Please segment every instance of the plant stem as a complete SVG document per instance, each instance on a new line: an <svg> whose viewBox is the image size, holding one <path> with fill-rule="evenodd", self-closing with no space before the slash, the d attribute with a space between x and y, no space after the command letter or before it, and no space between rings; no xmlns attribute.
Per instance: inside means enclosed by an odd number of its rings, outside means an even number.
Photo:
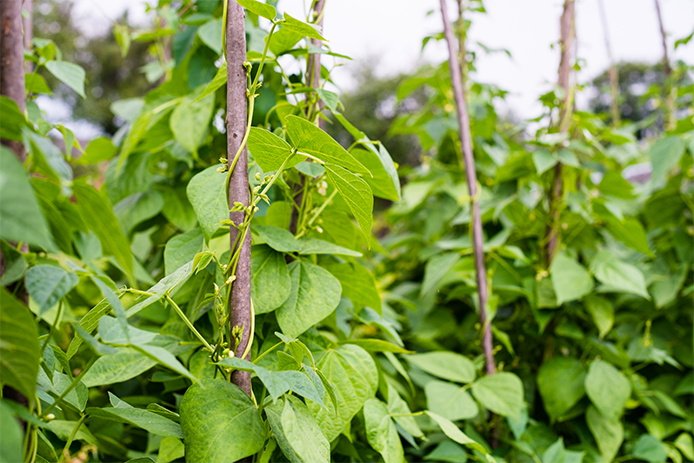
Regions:
<svg viewBox="0 0 694 463"><path fill-rule="evenodd" d="M179 316L189 328L197 338L201 341L205 348L211 352L215 351L212 347L197 330L180 308L171 297L167 294L165 297L166 299L172 306Z"/></svg>
<svg viewBox="0 0 694 463"><path fill-rule="evenodd" d="M66 454L69 450L69 448L73 441L78 431L86 417L87 416L83 414L76 424L66 443L61 456L58 463L61 463L64 459Z"/></svg>
<svg viewBox="0 0 694 463"><path fill-rule="evenodd" d="M465 169L465 173L471 200L473 247L475 258L476 275L478 290L480 317L483 333L482 342L487 374L492 376L497 371L493 355L492 335L490 321L487 314L488 293L484 251L483 247L483 235L477 188L478 185L472 149L472 142L469 119L464 92L462 86L462 79L455 49L455 40L448 14L445 0L440 0L445 35L448 46L449 56L449 67L457 110L461 144Z"/></svg>
<svg viewBox="0 0 694 463"><path fill-rule="evenodd" d="M42 358L45 350L54 332L56 325L59 323L62 312L63 304L63 300L61 299L54 322L51 326L48 335L41 348L40 357Z"/></svg>

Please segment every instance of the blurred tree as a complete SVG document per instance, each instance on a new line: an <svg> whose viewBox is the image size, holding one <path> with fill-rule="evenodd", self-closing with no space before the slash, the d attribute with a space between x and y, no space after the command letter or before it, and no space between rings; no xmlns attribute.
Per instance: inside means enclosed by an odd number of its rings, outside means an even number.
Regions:
<svg viewBox="0 0 694 463"><path fill-rule="evenodd" d="M109 108L114 101L143 95L151 86L140 69L149 61L148 44L133 42L127 55L123 57L110 27L102 34L94 36L85 35L79 26L79 19L74 12L74 3L69 0L37 0L34 10L34 31L35 37L52 39L63 54L63 59L78 64L86 70L86 83L85 90L89 98L83 99L43 69L40 72L46 79L53 90L54 97L67 103L72 109L74 119L86 119L102 127L105 132L114 134L119 125ZM117 19L117 23L128 26L127 13Z"/></svg>

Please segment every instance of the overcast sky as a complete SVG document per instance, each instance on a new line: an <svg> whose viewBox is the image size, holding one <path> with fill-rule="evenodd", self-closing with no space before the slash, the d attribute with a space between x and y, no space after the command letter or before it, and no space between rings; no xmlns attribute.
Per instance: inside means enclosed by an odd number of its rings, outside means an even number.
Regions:
<svg viewBox="0 0 694 463"><path fill-rule="evenodd" d="M559 56L558 48L552 48L559 35L559 22L563 0L485 0L487 14L474 14L470 42L479 42L492 49L505 48L512 54L511 58L502 53L479 55L477 81L495 84L513 94L508 101L512 110L521 117L530 118L538 115L537 97L550 89L556 78ZM439 63L447 58L444 42L430 44L421 52L422 38L442 30L438 0L327 0L323 35L329 39L333 51L355 58L334 72L334 80L347 90L353 83L350 73L369 58L375 63L378 74L387 75L411 71L423 62ZM662 58L662 48L655 9L654 0L602 0L605 5L613 54L617 61L640 61L653 63ZM608 65L602 25L600 20L598 0L577 0L577 16L578 56L586 61L578 80L584 82L601 73ZM102 31L108 27L107 17L113 19L127 9L131 18L140 23L147 23L144 0L75 0L79 24L92 31ZM670 51L675 40L689 35L694 29L694 0L660 0ZM309 0L279 0L279 10L301 17ZM682 46L671 56L694 64L694 41L687 46ZM457 10L454 2L449 0L449 13L454 14Z"/></svg>

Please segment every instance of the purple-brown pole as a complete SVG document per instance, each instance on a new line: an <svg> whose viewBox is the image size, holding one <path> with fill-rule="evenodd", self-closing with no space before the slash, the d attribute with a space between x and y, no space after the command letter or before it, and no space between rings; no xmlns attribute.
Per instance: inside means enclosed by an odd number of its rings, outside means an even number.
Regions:
<svg viewBox="0 0 694 463"><path fill-rule="evenodd" d="M230 0L228 4L226 34L227 80L227 113L226 117L228 158L230 166L239 149L245 134L247 121L247 76L245 67L246 53L245 11L235 0ZM241 357L249 341L251 326L251 234L247 233L244 240L236 245L241 247L236 273L236 278L231 285L230 310L231 329L238 325L242 330L242 337L235 350L235 356ZM247 207L250 200L248 176L248 150L244 146L229 182L229 205L239 201ZM244 390L247 394L251 395L251 373L237 370L232 373L232 382ZM230 219L237 225L244 223L245 211L230 212ZM230 229L230 242L233 247L239 232L233 225ZM251 360L250 350L245 360ZM232 254L236 251L232 248Z"/></svg>
<svg viewBox="0 0 694 463"><path fill-rule="evenodd" d="M25 99L25 79L22 26L23 21L22 14L22 0L0 0L0 94L14 100L24 114L26 108ZM2 139L0 142L11 149L20 161L24 162L26 158L25 148L22 142Z"/></svg>
<svg viewBox="0 0 694 463"><path fill-rule="evenodd" d="M567 134L572 111L572 99L570 81L573 44L575 37L575 0L565 0L564 9L560 21L561 39L560 37L561 55L558 84L564 91L564 100L560 114L559 125L559 132ZM548 268L557 252L559 231L558 224L560 213L558 205L563 193L562 173L563 168L561 163L557 163L554 169L554 179L549 195L550 212L549 217L550 221L547 227L545 235L546 249L546 263Z"/></svg>
<svg viewBox="0 0 694 463"><path fill-rule="evenodd" d="M496 373L496 368L493 353L491 325L487 315L487 307L488 293L481 218L479 204L477 200L477 179L472 149L472 142L469 118L462 83L462 77L455 47L455 38L448 15L445 0L440 0L444 29L444 34L448 45L449 57L449 67L457 110L459 130L467 183L471 201L473 242L480 311L480 319L483 331L482 347L484 354L487 374L492 375Z"/></svg>

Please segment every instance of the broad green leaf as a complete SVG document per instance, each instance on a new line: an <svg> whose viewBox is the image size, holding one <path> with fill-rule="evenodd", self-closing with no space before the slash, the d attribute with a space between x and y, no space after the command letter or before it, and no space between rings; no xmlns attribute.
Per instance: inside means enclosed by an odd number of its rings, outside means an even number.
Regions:
<svg viewBox="0 0 694 463"><path fill-rule="evenodd" d="M664 307L677 299L679 292L683 285L689 272L688 266L683 266L677 270L674 274L669 275L663 279L657 280L654 282L650 288L650 293L652 294L656 307L660 308Z"/></svg>
<svg viewBox="0 0 694 463"><path fill-rule="evenodd" d="M195 229L180 235L178 235L168 241L164 251L164 256L166 275L169 275L195 258L196 254L201 251L204 239L201 229Z"/></svg>
<svg viewBox="0 0 694 463"><path fill-rule="evenodd" d="M198 379L190 373L187 368L184 367L176 357L167 350L161 347L147 344L135 344L131 342L133 348L147 357L183 376L195 383Z"/></svg>
<svg viewBox="0 0 694 463"><path fill-rule="evenodd" d="M274 20L277 14L276 9L272 5L265 3L260 2L256 0L237 0L237 3L245 8L249 11L265 18L272 21Z"/></svg>
<svg viewBox="0 0 694 463"><path fill-rule="evenodd" d="M279 170L285 160L292 155L292 148L286 141L269 131L258 127L251 127L248 138L248 150L262 170L267 173ZM285 170L293 167L303 161L306 158L302 156L296 156L286 163Z"/></svg>
<svg viewBox="0 0 694 463"><path fill-rule="evenodd" d="M387 352L405 354L413 353L413 351L409 351L401 347L381 339L347 339L349 340L340 341L339 344L351 344L356 345L368 351L377 352Z"/></svg>
<svg viewBox="0 0 694 463"><path fill-rule="evenodd" d="M219 56L222 52L222 37L223 29L222 18L218 18L209 21L198 29L197 33L201 40L205 44Z"/></svg>
<svg viewBox="0 0 694 463"><path fill-rule="evenodd" d="M28 266L26 261L23 257L21 253L11 246L4 240L0 240L0 252L1 252L5 262L5 269L4 273L0 278L0 285L7 286L17 281L23 277Z"/></svg>
<svg viewBox="0 0 694 463"><path fill-rule="evenodd" d="M542 463L565 463L567 460L567 453L564 446L563 438L561 437L551 445L543 452L542 457Z"/></svg>
<svg viewBox="0 0 694 463"><path fill-rule="evenodd" d="M452 381L464 383L469 383L474 381L476 375L474 364L465 356L451 352L442 351L438 352L431 352L407 356L406 359L411 363L429 374Z"/></svg>
<svg viewBox="0 0 694 463"><path fill-rule="evenodd" d="M221 222L229 218L229 208L227 200L228 193L225 188L226 184L226 175L217 171L217 166L212 166L199 173L192 178L187 187L187 195L197 215L205 236L208 240L214 233Z"/></svg>
<svg viewBox="0 0 694 463"><path fill-rule="evenodd" d="M655 142L650 148L647 154L653 167L652 174L653 178L659 180L672 170L679 162L685 151L685 144L683 139L679 136L674 135L666 137Z"/></svg>
<svg viewBox="0 0 694 463"><path fill-rule="evenodd" d="M433 256L427 263L425 267L423 280L420 292L422 296L428 293L439 284L442 278L460 259L460 255L456 253L447 253Z"/></svg>
<svg viewBox="0 0 694 463"><path fill-rule="evenodd" d="M333 385L337 403L329 396L325 397L326 409L313 402L308 402L308 407L311 411L328 441L332 442L359 411L367 400L374 397L377 388L378 376L375 363L370 355L359 347L352 345L344 345L337 348L317 353L317 367Z"/></svg>
<svg viewBox="0 0 694 463"><path fill-rule="evenodd" d="M0 462L7 463L23 461L23 431L20 422L15 416L15 414L9 406L4 403L0 402L0 435L2 435L2 444L0 447Z"/></svg>
<svg viewBox="0 0 694 463"><path fill-rule="evenodd" d="M346 263L344 264L333 264L326 266L327 270L338 279L342 288L342 295L352 300L354 303L369 307L373 309L380 314L382 313L380 295L373 276L371 272L363 266L357 263L353 264Z"/></svg>
<svg viewBox="0 0 694 463"><path fill-rule="evenodd" d="M389 382L388 389L388 411L397 423L406 431L415 437L422 437L423 434L413 415L412 416L406 416L412 413L406 402L402 399L393 386L392 387Z"/></svg>
<svg viewBox="0 0 694 463"><path fill-rule="evenodd" d="M364 180L351 172L337 165L326 165L325 168L329 179L345 201L357 220L360 228L366 239L368 245L370 248L373 204L373 195L369 186Z"/></svg>
<svg viewBox="0 0 694 463"><path fill-rule="evenodd" d="M191 462L210 463L226 463L250 456L260 451L265 441L265 428L260 413L246 393L237 386L220 379L204 379L189 388L186 392L180 406L180 414L181 426L184 436L186 460Z"/></svg>
<svg viewBox="0 0 694 463"><path fill-rule="evenodd" d="M26 91L30 93L41 94L51 94L50 88L41 74L27 73L25 76L25 87Z"/></svg>
<svg viewBox="0 0 694 463"><path fill-rule="evenodd" d="M66 271L60 267L49 265L39 265L30 268L25 277L25 282L27 290L32 299L37 303L40 309L39 316L55 305L76 286L79 280L76 274Z"/></svg>
<svg viewBox="0 0 694 463"><path fill-rule="evenodd" d="M434 380L427 383L425 387L425 392L427 400L427 409L442 416L447 419L454 421L473 418L479 414L479 407L466 390L460 386L450 383Z"/></svg>
<svg viewBox="0 0 694 463"><path fill-rule="evenodd" d="M170 128L173 133L176 140L185 148L192 153L196 153L198 148L201 144L206 133L213 114L215 97L213 93L198 101L194 101L196 95L190 95L184 98L176 107L173 111L170 121Z"/></svg>
<svg viewBox="0 0 694 463"><path fill-rule="evenodd" d="M4 288L0 286L0 340L0 377L4 385L10 386L25 396L30 404L34 403L36 384L39 367L40 353L38 338L38 329L33 316L28 309Z"/></svg>
<svg viewBox="0 0 694 463"><path fill-rule="evenodd" d="M314 264L304 261L294 261L288 266L291 278L291 291L288 298L281 307L277 309L277 319L280 327L285 335L292 337L297 337L332 313L339 304L341 289L339 281L326 270Z"/></svg>
<svg viewBox="0 0 694 463"><path fill-rule="evenodd" d="M163 215L174 225L185 232L192 230L197 225L197 216L187 196L185 187L181 187L170 190L165 193L166 197L162 210Z"/></svg>
<svg viewBox="0 0 694 463"><path fill-rule="evenodd" d="M303 36L322 41L328 41L320 35L320 27L310 24L292 18L289 14L285 13L284 16L284 20L280 23L282 27L288 30L299 34Z"/></svg>
<svg viewBox="0 0 694 463"><path fill-rule="evenodd" d="M155 285L147 290L148 292L154 294L137 303L128 309L126 313L128 317L132 316L147 307L163 298L168 292L173 292L174 289L185 282L192 275L193 261L190 261L170 275L162 279Z"/></svg>
<svg viewBox="0 0 694 463"><path fill-rule="evenodd" d="M401 441L394 423L390 416L386 405L378 399L369 399L364 405L364 422L367 440L371 446L382 455L385 463L401 463L405 461L404 456L404 452Z"/></svg>
<svg viewBox="0 0 694 463"><path fill-rule="evenodd" d="M606 418L592 405L586 409L586 422L595 439L604 461L611 462L618 453L623 441L624 434L624 430L620 421Z"/></svg>
<svg viewBox="0 0 694 463"><path fill-rule="evenodd" d="M631 293L645 298L650 299L643 274L638 268L621 260L609 251L602 251L593 258L590 267L595 276L605 287L600 289L606 291Z"/></svg>
<svg viewBox="0 0 694 463"><path fill-rule="evenodd" d="M461 446L450 440L444 440L437 445L423 460L437 462L460 463L465 463L469 460L467 454Z"/></svg>
<svg viewBox="0 0 694 463"><path fill-rule="evenodd" d="M226 84L227 80L227 66L226 61L223 61L220 67L218 68L214 77L207 86L204 90L193 102L195 103L205 98L209 95L214 93L220 88Z"/></svg>
<svg viewBox="0 0 694 463"><path fill-rule="evenodd" d="M634 197L632 192L633 188L632 184L627 180L623 176L618 170L608 170L603 177L598 186L598 188L602 194L625 199L630 199Z"/></svg>
<svg viewBox="0 0 694 463"><path fill-rule="evenodd" d="M184 438L179 424L150 411L133 407L118 398L109 391L109 396L113 407L109 408L101 408L91 407L86 410L87 415L134 425L143 429L155 435L167 437Z"/></svg>
<svg viewBox="0 0 694 463"><path fill-rule="evenodd" d="M130 348L119 348L117 354L106 355L99 358L85 375L82 380L87 387L91 387L123 382L135 377L155 366L156 362L146 357L142 354Z"/></svg>
<svg viewBox="0 0 694 463"><path fill-rule="evenodd" d="M675 439L674 444L684 455L687 459L694 460L694 441L692 438L691 434L686 433L682 433Z"/></svg>
<svg viewBox="0 0 694 463"><path fill-rule="evenodd" d="M460 444L468 446L485 454L486 454L486 449L481 445L466 435L453 423L449 420L433 412L427 410L425 413L437 423L446 436Z"/></svg>
<svg viewBox="0 0 694 463"><path fill-rule="evenodd" d="M82 182L74 182L72 188L77 201L80 213L84 221L99 239L105 252L114 256L125 271L130 280L135 281L134 272L133 256L130 249L130 245L121 228L108 200L103 193L96 190L91 186Z"/></svg>
<svg viewBox="0 0 694 463"><path fill-rule="evenodd" d="M37 396L47 403L53 403L55 398L62 396L65 392L72 385L73 379L67 375L59 372L53 372L53 382L51 383L49 378L45 375L42 369L39 373ZM88 391L86 385L80 380L63 398L64 403L57 406L62 409L64 404L68 404L77 411L83 411L86 405L88 397ZM50 396L47 392L51 392Z"/></svg>
<svg viewBox="0 0 694 463"><path fill-rule="evenodd" d="M665 447L661 441L655 437L649 434L642 434L633 446L632 454L638 459L647 461L651 463L664 463L668 456Z"/></svg>
<svg viewBox="0 0 694 463"><path fill-rule="evenodd" d="M271 39L269 47L274 56L279 56L291 50L303 37L302 35L284 27L282 27L271 36L267 36L265 40Z"/></svg>
<svg viewBox="0 0 694 463"><path fill-rule="evenodd" d="M318 239L305 237L297 239L287 230L275 226L267 225L253 226L253 231L257 233L261 240L265 242L270 247L278 251L287 253L292 252L297 252L304 255L317 254L331 254L346 255L356 257L360 257L362 254L347 248L325 241Z"/></svg>
<svg viewBox="0 0 694 463"><path fill-rule="evenodd" d="M306 237L298 238L299 248L299 254L305 255L318 254L328 254L343 255L355 257L361 257L362 253L319 239Z"/></svg>
<svg viewBox="0 0 694 463"><path fill-rule="evenodd" d="M185 454L185 448L180 439L173 437L164 437L161 442L156 463L168 463L183 458Z"/></svg>
<svg viewBox="0 0 694 463"><path fill-rule="evenodd" d="M3 95L0 95L0 111L3 116L3 122L0 128L0 138L8 140L22 141L22 135L24 127L30 127L25 115L19 108L16 102L9 98ZM15 157L14 153L4 146L1 149L10 152Z"/></svg>
<svg viewBox="0 0 694 463"><path fill-rule="evenodd" d="M284 255L275 251L267 245L257 245L252 247L251 256L251 292L255 313L260 314L269 312L281 306L289 297L291 290L291 280Z"/></svg>
<svg viewBox="0 0 694 463"><path fill-rule="evenodd" d="M54 243L45 218L40 208L30 182L27 177L27 173L12 151L0 145L0 196L2 200L0 204L0 238L15 242L27 242L33 245L37 245L52 252L57 249ZM5 117L3 113L3 125Z"/></svg>
<svg viewBox="0 0 694 463"><path fill-rule="evenodd" d="M294 147L301 153L308 154L328 164L339 166L352 172L369 175L369 171L328 134L307 120L299 117L290 115L286 117L286 129Z"/></svg>
<svg viewBox="0 0 694 463"><path fill-rule="evenodd" d="M100 137L92 140L87 147L84 154L75 161L80 164L96 164L100 162L109 160L115 156L117 152L117 148L113 144L110 139L104 137Z"/></svg>
<svg viewBox="0 0 694 463"><path fill-rule="evenodd" d="M599 331L599 334L602 339L612 328L614 321L614 309L610 301L602 297L594 295L590 295L584 299L584 306L592 318Z"/></svg>
<svg viewBox="0 0 694 463"><path fill-rule="evenodd" d="M553 260L550 266L550 272L552 284L557 298L557 303L560 305L565 302L576 300L592 292L594 285L593 279L585 268L574 259L563 253L559 253Z"/></svg>
<svg viewBox="0 0 694 463"><path fill-rule="evenodd" d="M646 233L641 223L638 219L631 217L622 218L617 216L604 205L595 203L593 208L598 217L606 222L606 228L608 232L618 240L622 242L629 247L638 251L648 256L653 257L654 255L649 245Z"/></svg>
<svg viewBox="0 0 694 463"><path fill-rule="evenodd" d="M541 175L548 170L553 167L559 162L556 156L555 156L548 150L544 149L540 149L533 152L532 155L533 162L538 175Z"/></svg>
<svg viewBox="0 0 694 463"><path fill-rule="evenodd" d="M143 330L127 325L127 338L121 325L117 319L110 316L104 316L99 321L99 333L102 342L110 344L142 344L150 342L157 336L156 332Z"/></svg>
<svg viewBox="0 0 694 463"><path fill-rule="evenodd" d="M586 373L582 365L577 359L569 357L554 357L545 362L539 369L537 379L537 386L544 403L545 409L553 422L565 415L585 394L584 384Z"/></svg>
<svg viewBox="0 0 694 463"><path fill-rule="evenodd" d="M515 418L520 415L523 404L523 386L521 380L514 374L506 372L501 372L493 375L484 377L473 383L472 388L472 392L474 396L483 406L491 411L500 415Z"/></svg>
<svg viewBox="0 0 694 463"><path fill-rule="evenodd" d="M588 374L585 379L585 389L588 396L592 402L602 415L611 420L618 420L622 413L631 394L631 384L626 376L612 365L602 360L594 360L590 365Z"/></svg>
<svg viewBox="0 0 694 463"><path fill-rule="evenodd" d="M122 200L114 206L113 210L120 222L127 236L138 224L159 215L165 203L163 195L157 190L149 190L149 191L132 195Z"/></svg>
<svg viewBox="0 0 694 463"><path fill-rule="evenodd" d="M25 146L32 158L33 170L44 175L55 182L62 183L68 183L72 181L73 177L73 172L70 166L65 159L63 154L51 139L39 135L25 128L22 132Z"/></svg>
<svg viewBox="0 0 694 463"><path fill-rule="evenodd" d="M84 90L84 85L86 74L83 68L76 64L64 61L58 61L50 60L45 65L46 69L58 79L72 89L82 97L86 99L86 96Z"/></svg>
<svg viewBox="0 0 694 463"><path fill-rule="evenodd" d="M394 201L400 201L400 186L396 171L392 160L387 152L383 147L384 155L382 160L376 153L362 149L354 149L350 151L357 161L364 165L370 172L373 177L366 176L365 180L372 190L375 196Z"/></svg>
<svg viewBox="0 0 694 463"><path fill-rule="evenodd" d="M311 413L304 403L288 394L285 399L265 408L269 423L275 437L284 455L293 463L330 462L330 445Z"/></svg>

